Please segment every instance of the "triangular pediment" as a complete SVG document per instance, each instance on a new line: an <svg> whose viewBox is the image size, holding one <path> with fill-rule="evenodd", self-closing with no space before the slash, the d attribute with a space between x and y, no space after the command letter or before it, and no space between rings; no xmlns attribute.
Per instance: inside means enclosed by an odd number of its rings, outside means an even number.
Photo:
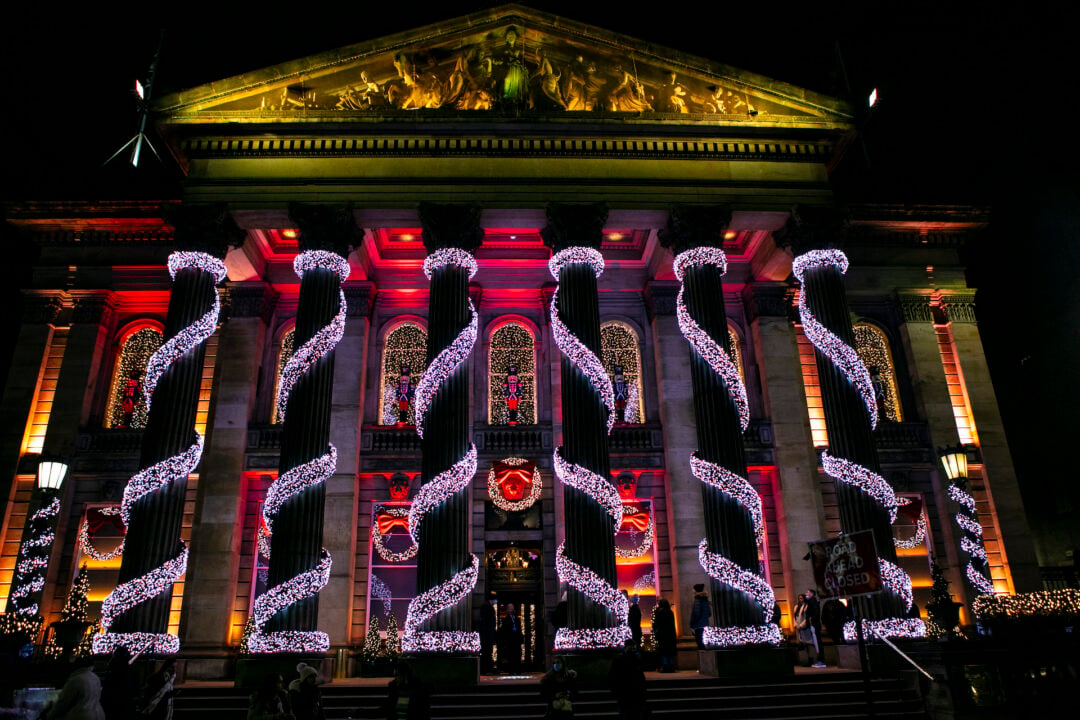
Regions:
<svg viewBox="0 0 1080 720"><path fill-rule="evenodd" d="M541 116L568 113L567 117L615 117L628 113L660 122L799 127L847 127L852 119L851 107L842 101L741 70L521 6L509 5L305 58L165 96L154 104L160 118L167 123L349 121L420 114L431 116L514 112Z"/></svg>

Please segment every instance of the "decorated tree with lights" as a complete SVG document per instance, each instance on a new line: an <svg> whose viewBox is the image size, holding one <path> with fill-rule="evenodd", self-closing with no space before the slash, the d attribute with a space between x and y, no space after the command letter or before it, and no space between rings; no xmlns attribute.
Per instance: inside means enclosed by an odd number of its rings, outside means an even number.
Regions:
<svg viewBox="0 0 1080 720"><path fill-rule="evenodd" d="M953 638L959 633L958 620L959 604L954 601L949 589L950 585L941 566L932 557L931 564L931 571L932 585L930 591L930 598L927 608L928 615L927 634L935 638Z"/></svg>
<svg viewBox="0 0 1080 720"><path fill-rule="evenodd" d="M65 604L61 612L61 621L87 622L87 612L88 605L87 597L90 587L86 565L84 564L81 568L69 593Z"/></svg>
<svg viewBox="0 0 1080 720"><path fill-rule="evenodd" d="M380 653L381 644L379 619L372 613L361 651L361 655L364 662L371 663L375 662Z"/></svg>
<svg viewBox="0 0 1080 720"><path fill-rule="evenodd" d="M401 654L402 650L398 626L395 615L392 613L388 615L385 646L387 656L392 660L396 660Z"/></svg>

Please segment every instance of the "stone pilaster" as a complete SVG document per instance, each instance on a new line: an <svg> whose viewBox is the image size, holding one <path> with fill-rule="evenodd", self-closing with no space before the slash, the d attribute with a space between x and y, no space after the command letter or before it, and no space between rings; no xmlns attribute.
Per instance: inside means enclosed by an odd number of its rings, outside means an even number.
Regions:
<svg viewBox="0 0 1080 720"><path fill-rule="evenodd" d="M247 489L244 480L244 462L247 440L247 429L255 399L254 395L267 334L266 312L276 301L275 293L264 282L238 282L227 285L227 319L221 327L215 374L215 399L208 422L208 440L205 447L195 509L181 628L182 647L194 652L221 651L228 646L238 578ZM188 677L223 677L226 671L223 658L204 663L188 662Z"/></svg>
<svg viewBox="0 0 1080 720"><path fill-rule="evenodd" d="M782 560L786 578L786 599L789 611L794 608L797 593L815 584L810 565L803 560L808 543L826 536L823 502L821 498L817 459L810 427L796 333L792 320L791 287L779 282L752 282L745 287L744 296L761 379L764 413L771 423L776 463L780 476L776 510Z"/></svg>

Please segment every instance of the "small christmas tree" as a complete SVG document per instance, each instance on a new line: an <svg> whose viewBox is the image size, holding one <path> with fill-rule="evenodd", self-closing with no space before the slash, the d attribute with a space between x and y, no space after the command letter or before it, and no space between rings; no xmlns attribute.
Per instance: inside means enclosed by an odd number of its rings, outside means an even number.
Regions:
<svg viewBox="0 0 1080 720"><path fill-rule="evenodd" d="M361 653L364 662L371 663L375 661L379 654L381 646L381 642L378 618L373 614L370 620Z"/></svg>
<svg viewBox="0 0 1080 720"><path fill-rule="evenodd" d="M249 643L249 639L255 630L255 620L254 616L249 616L243 630L239 652L243 655L251 654Z"/></svg>
<svg viewBox="0 0 1080 720"><path fill-rule="evenodd" d="M931 570L932 584L930 593L930 601L927 606L928 617L927 628L927 634L934 638L951 638L956 636L959 632L957 620L958 612L949 590L950 582L946 579L943 569L937 564L936 559L931 557Z"/></svg>
<svg viewBox="0 0 1080 720"><path fill-rule="evenodd" d="M65 605L61 612L61 620L65 622L71 621L78 622L87 622L87 595L90 588L87 568L84 563L69 594Z"/></svg>
<svg viewBox="0 0 1080 720"><path fill-rule="evenodd" d="M395 615L391 613L388 618L387 626L386 649L387 656L393 661L397 659L401 654L401 644Z"/></svg>

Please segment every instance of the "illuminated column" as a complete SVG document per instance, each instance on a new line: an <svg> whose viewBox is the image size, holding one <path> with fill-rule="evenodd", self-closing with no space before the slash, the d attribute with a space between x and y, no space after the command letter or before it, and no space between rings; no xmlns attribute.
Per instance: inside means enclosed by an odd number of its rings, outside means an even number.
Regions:
<svg viewBox="0 0 1080 720"><path fill-rule="evenodd" d="M179 645L177 636L166 634L173 584L186 568L187 549L180 538L188 473L195 471L201 457L202 439L194 429L206 341L216 329L220 305L216 284L225 278L223 258L229 245L241 244L244 234L221 205L182 205L171 219L178 249L169 258L169 269L174 281L165 324L165 341L149 362L145 381L148 415L140 456L140 470L126 486L122 508L127 530L118 586L103 603L102 620L108 632L95 638L94 652L104 653L121 644L136 652L177 652Z"/></svg>
<svg viewBox="0 0 1080 720"><path fill-rule="evenodd" d="M824 471L835 481L842 527L848 533L869 529L874 534L885 593L857 600L861 616L870 620L874 629L884 634L899 637L921 637L926 633L921 620L904 619L912 602L911 580L896 564L896 553L891 528L897 509L896 493L881 476L872 432L877 422L876 401L868 372L854 350L853 332L843 280L849 261L834 245L842 240L847 225L840 213L824 208L798 208L783 229L776 234L778 244L789 245L794 253L793 272L801 287L799 310L804 333L815 346L830 448L821 454Z"/></svg>
<svg viewBox="0 0 1080 720"><path fill-rule="evenodd" d="M758 547L763 539L764 527L760 497L746 479L747 474L742 434L749 422L749 407L745 388L731 357L721 278L726 271L726 260L720 246L731 217L731 209L719 207L681 207L673 209L660 241L675 253L674 270L682 285L676 301L676 314L682 333L691 346L691 375L699 451L686 458L700 483L706 533L699 546L699 562L711 579L713 626L705 628L702 639L706 646L717 648L757 644L780 644L779 627L770 623L774 600L772 588L759 573Z"/></svg>
<svg viewBox="0 0 1080 720"><path fill-rule="evenodd" d="M471 594L478 575L478 558L470 553L469 530L472 518L467 489L476 471L476 450L470 434L467 360L476 341L478 316L469 295L469 281L478 269L472 254L484 240L478 205L439 205L422 203L419 211L427 257L422 268L430 281L427 368L415 390L416 428L422 439L422 486L410 510L409 529L419 547L417 554L417 596L409 603L402 646L406 652L480 652L479 634L471 632Z"/></svg>
<svg viewBox="0 0 1080 720"><path fill-rule="evenodd" d="M597 280L605 265L599 251L607 211L603 205L549 205L543 238L554 253L548 267L559 283L550 308L554 340L561 353L562 446L556 449L553 466L564 487L565 521L565 543L557 550L556 565L560 579L568 584L568 626L557 632L554 646L560 650L621 647L630 634L626 621L627 602L617 590L614 545L614 534L622 520L622 503L610 480L608 443L607 436L615 417L612 385L600 362L600 337Z"/></svg>
<svg viewBox="0 0 1080 720"><path fill-rule="evenodd" d="M290 207L290 218L300 229L300 252L293 264L300 283L295 330L295 352L282 370L277 402L278 414L283 420L279 476L267 493L263 514L272 533L267 591L256 600L253 612L255 627L248 644L255 653L296 652L324 652L329 649L329 635L317 630L319 592L328 582L332 560L322 541L327 479L333 475L337 464L337 451L330 441L335 348L344 333L347 304L341 285L351 272L346 258L350 246L357 243L360 235L350 208L297 204Z"/></svg>
<svg viewBox="0 0 1080 720"><path fill-rule="evenodd" d="M215 399L208 422L210 440L207 444L200 473L190 554L186 578L181 634L183 647L188 650L220 650L228 645L243 537L246 494L244 477L248 424L255 396L253 390L257 384L268 324L276 299L275 292L264 282L228 283L226 307L220 332L215 375ZM188 677L221 677L224 673L224 658L205 661L189 661L186 672Z"/></svg>

